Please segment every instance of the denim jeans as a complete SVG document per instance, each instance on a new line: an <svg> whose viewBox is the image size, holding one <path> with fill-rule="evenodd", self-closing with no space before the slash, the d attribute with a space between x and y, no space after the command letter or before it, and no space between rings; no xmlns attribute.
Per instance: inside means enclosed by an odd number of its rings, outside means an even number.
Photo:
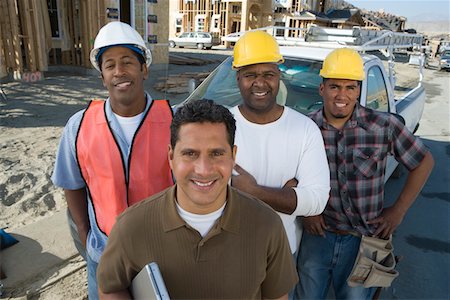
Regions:
<svg viewBox="0 0 450 300"><path fill-rule="evenodd" d="M89 300L99 300L97 281L96 277L96 273L98 265L98 263L92 260L88 254L87 257L87 267L88 287L88 296Z"/></svg>
<svg viewBox="0 0 450 300"><path fill-rule="evenodd" d="M299 283L296 287L296 299L326 299L330 285L332 284L334 291L335 299L370 299L375 291L375 288L353 287L348 286L346 281L351 272L358 253L361 238L351 235L341 235L329 232L326 232L326 237L308 234L307 232L303 232L297 263L297 267L300 279Z"/></svg>
<svg viewBox="0 0 450 300"><path fill-rule="evenodd" d="M288 293L288 300L295 300L296 298L296 293L295 295L296 290L296 286L298 285L295 285L292 290ZM296 252L292 254L294 264L297 265L296 261L297 263L298 249Z"/></svg>

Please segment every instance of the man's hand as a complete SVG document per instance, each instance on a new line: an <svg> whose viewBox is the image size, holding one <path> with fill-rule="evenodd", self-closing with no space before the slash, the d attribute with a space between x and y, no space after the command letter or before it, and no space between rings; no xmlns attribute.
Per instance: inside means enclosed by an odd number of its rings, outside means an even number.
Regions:
<svg viewBox="0 0 450 300"><path fill-rule="evenodd" d="M282 187L285 188L292 188L297 187L298 184L298 180L295 178L293 178L291 179L285 183L286 184Z"/></svg>
<svg viewBox="0 0 450 300"><path fill-rule="evenodd" d="M232 175L231 182L232 186L255 197L269 205L276 211L287 214L292 214L295 210L297 206L297 196L295 190L292 188L297 186L298 182L295 178L289 180L280 188L276 188L259 185L254 177L248 172L236 163L234 169L239 175Z"/></svg>
<svg viewBox="0 0 450 300"><path fill-rule="evenodd" d="M378 225L374 236L379 238L388 239L402 221L404 217L405 213L394 206L393 206L383 209L383 210L379 217L376 218L367 222L369 224L373 224Z"/></svg>
<svg viewBox="0 0 450 300"><path fill-rule="evenodd" d="M302 220L304 230L310 234L315 235L319 235L323 237L325 237L325 231L327 228L326 223L325 225L324 219L322 215L317 216L303 217Z"/></svg>
<svg viewBox="0 0 450 300"><path fill-rule="evenodd" d="M237 164L236 164L234 168L234 170L239 174L237 175L232 175L232 181L231 185L236 188L240 190L253 195L253 191L256 186L258 185L255 178L248 172Z"/></svg>

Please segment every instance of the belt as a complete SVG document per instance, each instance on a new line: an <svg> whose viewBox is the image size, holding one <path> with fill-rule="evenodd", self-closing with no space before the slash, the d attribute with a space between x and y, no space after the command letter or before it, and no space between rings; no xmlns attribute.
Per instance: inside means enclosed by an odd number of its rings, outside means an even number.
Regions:
<svg viewBox="0 0 450 300"><path fill-rule="evenodd" d="M336 229L328 228L327 231L328 231L335 234L340 235L352 235L357 237L361 237L362 235L359 233L355 231L351 231L345 230Z"/></svg>

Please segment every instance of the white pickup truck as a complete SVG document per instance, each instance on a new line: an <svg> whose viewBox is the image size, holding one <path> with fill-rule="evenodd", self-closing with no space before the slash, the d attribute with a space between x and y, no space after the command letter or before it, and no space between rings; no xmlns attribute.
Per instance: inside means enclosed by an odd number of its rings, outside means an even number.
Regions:
<svg viewBox="0 0 450 300"><path fill-rule="evenodd" d="M403 120L410 131L415 132L419 125L425 102L425 91L421 82L422 78L422 65L416 66L408 65L413 69L412 72L419 72L416 86L409 89L395 86L395 71L392 59L394 50L398 45L394 47L378 43L382 39L386 44L386 36L374 42L366 43L361 46L349 46L361 51L374 50L383 50L387 56L391 58L390 62L382 61L377 55L361 53L366 75L362 85L360 101L362 105L379 111L396 114ZM279 66L281 73L281 81L277 100L279 104L286 105L302 113L306 114L322 106L322 99L318 91L322 79L319 74L324 59L335 47L342 47L342 44L317 42L309 42L301 41L298 45L290 46L281 46L280 50L285 59L284 63ZM210 74L190 95L185 101L205 99L210 99L225 106L230 107L240 104L242 100L236 81L235 71L231 69L232 57L228 57L225 61ZM398 164L391 156L388 161L386 173L386 180L391 176ZM414 44L420 46L421 40L416 36L411 39L407 36L403 40L403 47L410 46L405 39ZM395 95L398 88L404 92L402 96ZM419 64L424 61L419 58Z"/></svg>

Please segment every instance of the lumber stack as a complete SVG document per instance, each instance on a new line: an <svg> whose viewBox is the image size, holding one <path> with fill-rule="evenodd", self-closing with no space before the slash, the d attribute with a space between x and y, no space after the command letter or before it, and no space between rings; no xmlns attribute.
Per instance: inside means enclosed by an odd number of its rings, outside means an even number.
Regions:
<svg viewBox="0 0 450 300"><path fill-rule="evenodd" d="M153 86L154 89L160 91L165 92L169 94L181 94L190 92L188 86L189 80L194 79L198 84L202 82L209 74L209 72L186 72L181 74L169 75L168 77L164 77L158 78L159 82L155 83Z"/></svg>
<svg viewBox="0 0 450 300"><path fill-rule="evenodd" d="M201 58L201 59L179 54L169 53L169 64L184 65L204 65L214 63L218 61L204 58Z"/></svg>

